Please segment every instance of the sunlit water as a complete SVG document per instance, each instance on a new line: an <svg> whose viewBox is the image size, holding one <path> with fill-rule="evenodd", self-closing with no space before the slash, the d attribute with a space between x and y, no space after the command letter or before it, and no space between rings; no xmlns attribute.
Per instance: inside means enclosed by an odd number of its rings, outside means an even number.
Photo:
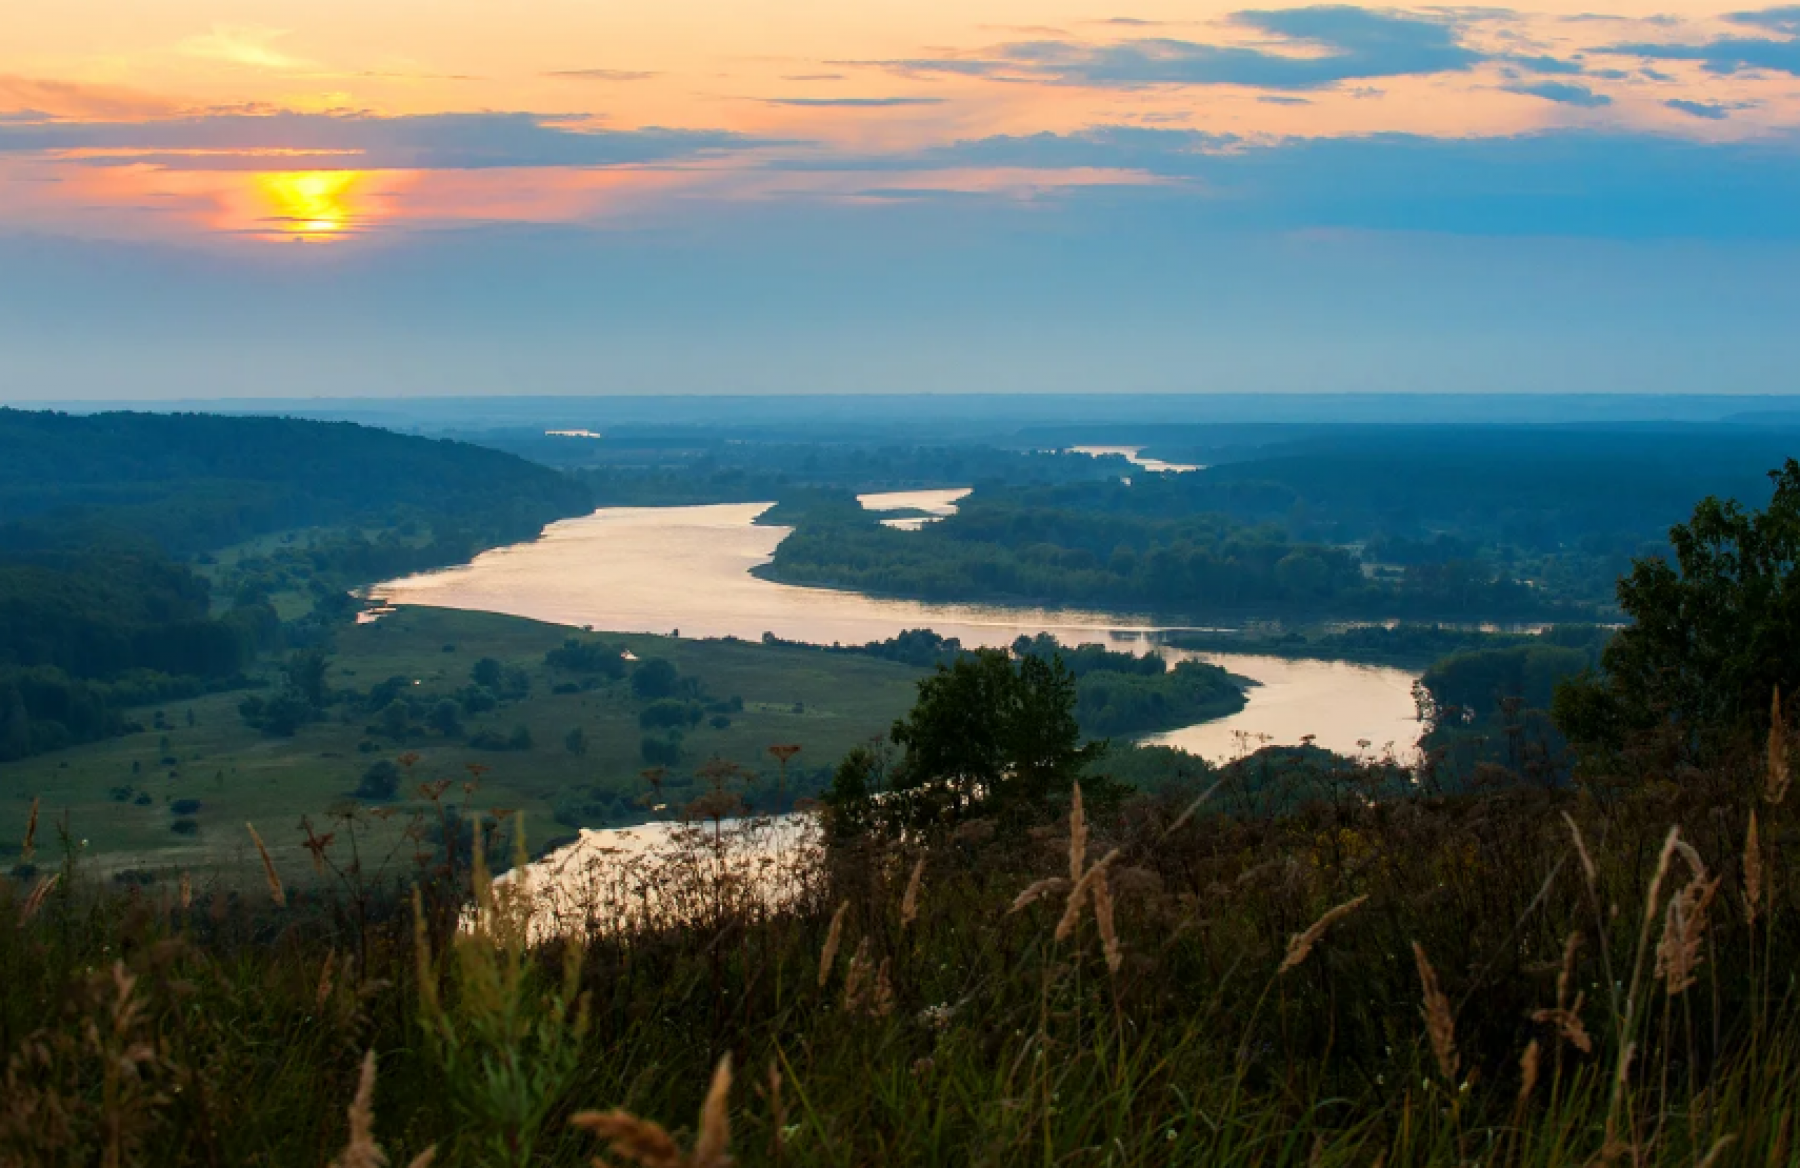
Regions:
<svg viewBox="0 0 1800 1168"><path fill-rule="evenodd" d="M1203 465L1173 463L1141 456L1142 446L1075 446L1069 448L1069 452L1096 456L1118 455L1149 472L1163 472L1182 473L1205 469Z"/></svg>
<svg viewBox="0 0 1800 1168"><path fill-rule="evenodd" d="M883 525L904 530L916 530L929 523L955 513L959 501L971 492L971 488L931 489L863 494L856 497L859 503L865 510L876 512L907 510L925 511L928 515L881 519Z"/></svg>
<svg viewBox="0 0 1800 1168"><path fill-rule="evenodd" d="M519 885L530 906L530 933L535 938L571 931L592 933L624 928L703 924L708 916L748 910L770 911L785 908L804 894L817 870L822 838L816 813L798 813L757 819L690 823L654 822L626 828L581 831L578 840L496 878L497 888Z"/></svg>
<svg viewBox="0 0 1800 1168"><path fill-rule="evenodd" d="M553 524L537 540L484 553L466 565L377 585L369 595L382 604L410 604L503 613L596 630L760 639L766 631L784 639L821 644L856 644L885 639L908 629L929 628L971 646L1006 646L1019 636L1048 632L1066 643L1098 642L1133 652L1150 651L1170 627L1128 614L973 605L941 605L767 582L750 572L767 561L789 528L753 524L769 503L683 507L602 509L591 515ZM1310 734L1319 746L1354 755L1363 741L1408 753L1418 734L1410 673L1390 668L1235 654L1167 652L1170 657L1207 659L1256 682L1244 711L1156 738L1211 760L1227 760L1262 742L1292 746Z"/></svg>

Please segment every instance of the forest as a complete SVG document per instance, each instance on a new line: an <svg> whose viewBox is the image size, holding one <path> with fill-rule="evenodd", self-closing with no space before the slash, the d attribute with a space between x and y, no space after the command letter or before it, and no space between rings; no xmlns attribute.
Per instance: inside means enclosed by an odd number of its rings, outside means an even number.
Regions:
<svg viewBox="0 0 1800 1168"><path fill-rule="evenodd" d="M127 731L127 707L249 683L243 672L261 651L310 644L350 606L343 589L388 574L459 562L483 548L532 536L547 522L586 510L587 490L560 473L496 451L347 424L206 415L103 414L83 416L0 409L0 761ZM269 601L284 588L304 596L304 610L284 622ZM223 548L286 532L286 540L218 562ZM296 542L293 529L315 529Z"/></svg>
<svg viewBox="0 0 1800 1168"><path fill-rule="evenodd" d="M1033 489L981 488L960 503L957 513L918 531L895 530L846 508L811 507L797 518L798 528L779 547L765 573L771 580L939 600L1003 600L1200 617L1206 614L1501 619L1580 617L1593 611L1581 603L1549 596L1476 558L1408 565L1392 577L1370 576L1356 552L1342 546L1295 540L1277 523L1246 524L1218 512L1180 513L1157 485L1106 483ZM1151 482L1185 476L1142 476Z"/></svg>

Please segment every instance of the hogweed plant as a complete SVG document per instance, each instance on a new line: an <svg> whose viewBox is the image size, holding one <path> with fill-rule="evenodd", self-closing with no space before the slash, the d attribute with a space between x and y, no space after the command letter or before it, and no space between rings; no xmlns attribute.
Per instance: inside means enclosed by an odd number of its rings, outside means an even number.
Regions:
<svg viewBox="0 0 1800 1168"><path fill-rule="evenodd" d="M444 960L434 958L421 893L414 891L415 939L421 1027L463 1125L456 1141L479 1150L481 1163L521 1167L537 1162L546 1124L573 1079L589 1024L589 998L580 989L584 949L577 938L563 941L560 978L547 978L531 950L531 886L523 874L528 861L522 823L514 819L516 879L499 886L489 873L479 824L472 824L472 904L461 927L452 934Z"/></svg>

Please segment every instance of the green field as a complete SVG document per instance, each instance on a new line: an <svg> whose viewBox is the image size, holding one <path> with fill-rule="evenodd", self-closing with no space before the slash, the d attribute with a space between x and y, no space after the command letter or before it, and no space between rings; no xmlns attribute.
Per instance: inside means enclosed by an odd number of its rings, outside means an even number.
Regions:
<svg viewBox="0 0 1800 1168"><path fill-rule="evenodd" d="M253 820L286 871L298 877L305 867L298 823L304 814L326 829L329 809L343 805L373 761L416 752L413 778L468 780L468 764L486 765L473 807L521 809L537 842L574 831L553 819L559 794L583 788L627 804L645 793L639 710L627 678L571 695L550 692L573 677L545 667L544 654L572 634L568 628L490 614L412 607L372 624L341 629L330 657L329 683L334 689L365 691L388 677L408 677L425 690L448 691L467 683L473 663L486 656L530 672L531 696L464 720L465 738L487 729L506 736L523 724L533 740L530 750L485 751L431 732L399 740L367 732L373 716L352 704L340 704L290 738L266 737L237 714L242 690L134 711L146 731L0 766L0 802L19 823L32 797L41 797L40 860L55 849L53 824L63 821L103 869L203 869L255 862L244 823ZM814 785L848 748L886 730L910 706L920 671L892 662L795 648L599 633L643 659L664 657L716 699L742 698L743 706L723 729L704 721L686 733L680 763L670 769L664 797L673 806L696 793L693 770L711 757L732 760L759 774L751 790L772 788L775 772L769 745L797 743L803 751L792 763L795 788ZM176 835L173 802L199 799L196 835ZM387 847L408 815L371 825ZM576 726L586 734L585 754L571 753L565 741ZM591 827L625 818L616 812L583 821ZM405 786L394 806L411 810ZM153 727L159 708L165 729Z"/></svg>

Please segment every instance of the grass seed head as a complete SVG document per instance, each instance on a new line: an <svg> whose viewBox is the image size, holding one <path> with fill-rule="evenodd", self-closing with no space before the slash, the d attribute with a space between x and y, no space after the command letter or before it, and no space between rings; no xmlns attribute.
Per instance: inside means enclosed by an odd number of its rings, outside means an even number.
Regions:
<svg viewBox="0 0 1800 1168"><path fill-rule="evenodd" d="M1743 862L1745 907L1747 924L1754 927L1763 897L1765 876L1756 815L1753 809L1750 814L1746 833Z"/></svg>
<svg viewBox="0 0 1800 1168"><path fill-rule="evenodd" d="M1069 879L1072 885L1079 883L1084 873L1088 834L1080 786L1077 782L1073 786L1070 820L1069 861L1070 866Z"/></svg>
<svg viewBox="0 0 1800 1168"><path fill-rule="evenodd" d="M38 797L34 797L31 802L26 829L22 842L21 855L23 861L28 863L35 857L35 839L39 815L40 801Z"/></svg>
<svg viewBox="0 0 1800 1168"><path fill-rule="evenodd" d="M1105 957L1109 972L1116 975L1122 966L1122 953L1115 925L1114 906L1109 880L1103 868L1093 887L1095 917L1102 939Z"/></svg>
<svg viewBox="0 0 1800 1168"><path fill-rule="evenodd" d="M1787 754L1786 730L1783 720L1779 687L1772 691L1770 726L1767 743L1767 767L1766 798L1770 804L1777 805L1783 802L1791 781L1791 776Z"/></svg>
<svg viewBox="0 0 1800 1168"><path fill-rule="evenodd" d="M1119 854L1118 849L1114 849L1086 871L1070 890L1064 913L1055 930L1055 940L1059 942L1065 941L1072 935L1079 924L1081 913L1096 881L1104 878L1106 869L1116 860Z"/></svg>
<svg viewBox="0 0 1800 1168"><path fill-rule="evenodd" d="M1303 932L1291 937L1285 957L1278 969L1278 974L1284 974L1304 963L1316 945L1321 941L1332 926L1352 913L1368 900L1365 894L1330 909Z"/></svg>
<svg viewBox="0 0 1800 1168"><path fill-rule="evenodd" d="M1459 1058L1456 1050L1453 1015L1447 999L1440 988L1436 974L1422 946L1414 941L1413 950L1422 988L1422 1011L1434 1055L1443 1079L1454 1090Z"/></svg>
<svg viewBox="0 0 1800 1168"><path fill-rule="evenodd" d="M1541 1055L1541 1048L1538 1040L1532 1039L1522 1053L1520 1061L1521 1075L1521 1086L1518 1098L1521 1107L1527 1102L1532 1094L1539 1078Z"/></svg>
<svg viewBox="0 0 1800 1168"><path fill-rule="evenodd" d="M269 852L253 824L245 823L248 831L261 858L264 867L266 880L272 899L277 907L286 907L287 901L285 889Z"/></svg>
<svg viewBox="0 0 1800 1168"><path fill-rule="evenodd" d="M329 1168L383 1168L389 1161L374 1139L373 1095L376 1077L376 1058L374 1050L370 1049L363 1058L357 1088L348 1109L349 1137L345 1147Z"/></svg>
<svg viewBox="0 0 1800 1168"><path fill-rule="evenodd" d="M60 877L60 873L52 873L39 878L22 903L19 914L19 921L21 925L31 920L41 908L49 894L57 884Z"/></svg>
<svg viewBox="0 0 1800 1168"><path fill-rule="evenodd" d="M716 1066L701 1111L699 1129L690 1162L691 1168L723 1168L730 1163L729 1149L729 1096L732 1078L730 1053L726 1053Z"/></svg>
<svg viewBox="0 0 1800 1168"><path fill-rule="evenodd" d="M844 923L850 904L846 899L840 906L832 918L821 953L818 977L818 984L822 989L829 979L841 941Z"/></svg>
<svg viewBox="0 0 1800 1168"><path fill-rule="evenodd" d="M925 866L925 856L921 854L912 871L903 898L901 908L901 928L909 926L916 920L918 909L918 902Z"/></svg>

